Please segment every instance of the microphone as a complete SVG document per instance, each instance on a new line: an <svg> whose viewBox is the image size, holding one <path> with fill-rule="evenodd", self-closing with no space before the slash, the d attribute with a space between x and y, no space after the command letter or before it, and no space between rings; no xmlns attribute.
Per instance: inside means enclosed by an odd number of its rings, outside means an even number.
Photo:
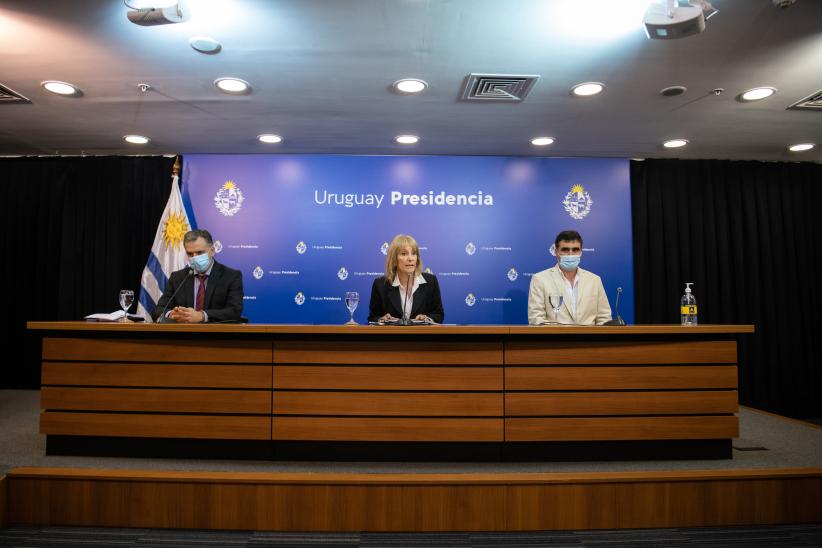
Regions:
<svg viewBox="0 0 822 548"><path fill-rule="evenodd" d="M622 292L622 287L617 287L617 295L615 301L615 305L614 310L616 318L604 323L603 325L608 326L624 326L625 324L624 320L621 317L618 312L618 305L620 296Z"/></svg>
<svg viewBox="0 0 822 548"><path fill-rule="evenodd" d="M165 316L167 309L169 305L174 299L174 298L181 288L183 287L184 283L188 277L194 274L194 269L189 267L187 271L186 275L183 280L177 288L172 294L166 303L161 314L157 318L157 323L168 323L169 321Z"/></svg>
<svg viewBox="0 0 822 548"><path fill-rule="evenodd" d="M405 290L402 311L402 316L398 324L405 326L411 325L410 317L406 317L406 309L408 294L410 289L411 283L411 277L409 273L408 277ZM410 316L410 310L409 313Z"/></svg>

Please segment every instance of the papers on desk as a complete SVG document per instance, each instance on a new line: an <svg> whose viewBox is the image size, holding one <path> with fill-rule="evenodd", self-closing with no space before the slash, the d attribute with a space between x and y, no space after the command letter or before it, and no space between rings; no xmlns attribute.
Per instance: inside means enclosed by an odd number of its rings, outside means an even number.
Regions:
<svg viewBox="0 0 822 548"><path fill-rule="evenodd" d="M98 313L89 315L85 317L85 321L106 322L115 322L122 321L125 312L122 309L108 314L104 313ZM136 322L144 321L144 318L141 316L129 314L127 318L131 321L138 321Z"/></svg>

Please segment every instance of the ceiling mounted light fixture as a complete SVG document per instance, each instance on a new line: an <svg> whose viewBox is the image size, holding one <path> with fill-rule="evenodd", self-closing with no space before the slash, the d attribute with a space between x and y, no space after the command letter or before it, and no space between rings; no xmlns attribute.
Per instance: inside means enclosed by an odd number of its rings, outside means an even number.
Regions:
<svg viewBox="0 0 822 548"><path fill-rule="evenodd" d="M746 91L737 96L737 99L742 102L749 102L761 100L771 96L777 92L776 88L770 87L757 87Z"/></svg>
<svg viewBox="0 0 822 548"><path fill-rule="evenodd" d="M43 88L52 93L69 97L78 97L82 95L82 91L72 84L59 81L44 81L40 83Z"/></svg>
<svg viewBox="0 0 822 548"><path fill-rule="evenodd" d="M177 23L181 23L187 20L187 11L184 11L181 2L167 1L152 1L124 0L124 4L131 10L127 12L127 18L132 22L138 25L145 26L150 26Z"/></svg>
<svg viewBox="0 0 822 548"><path fill-rule="evenodd" d="M571 94L578 97L586 97L596 95L600 93L604 90L605 85L598 82L588 82L574 85L570 91Z"/></svg>
<svg viewBox="0 0 822 548"><path fill-rule="evenodd" d="M257 138L260 142L268 144L274 144L279 143L283 140L281 136L274 134L260 134Z"/></svg>
<svg viewBox="0 0 822 548"><path fill-rule="evenodd" d="M678 148L686 146L690 142L685 139L672 139L663 143L664 148Z"/></svg>
<svg viewBox="0 0 822 548"><path fill-rule="evenodd" d="M395 91L402 94L415 94L424 91L428 86L427 82L420 79L412 78L406 78L395 81L392 86Z"/></svg>
<svg viewBox="0 0 822 548"><path fill-rule="evenodd" d="M801 152L813 149L816 145L812 143L802 143L798 144L792 145L788 147L789 151L794 152Z"/></svg>
<svg viewBox="0 0 822 548"><path fill-rule="evenodd" d="M414 135L400 135L395 137L395 141L400 144L407 144L405 145L415 144L419 141L419 137Z"/></svg>
<svg viewBox="0 0 822 548"><path fill-rule="evenodd" d="M189 41L189 45L195 50L201 53L211 55L219 53L222 47L218 41L212 38L204 36L194 36Z"/></svg>
<svg viewBox="0 0 822 548"><path fill-rule="evenodd" d="M553 144L555 141L555 139L551 137L539 137L531 139L531 144L535 146L545 146Z"/></svg>
<svg viewBox="0 0 822 548"><path fill-rule="evenodd" d="M251 91L251 87L249 83L241 79L232 77L223 77L215 80L214 83L216 87L226 94L239 95L249 94Z"/></svg>
<svg viewBox="0 0 822 548"><path fill-rule="evenodd" d="M719 12L706 0L692 0L682 3L677 0L663 0L656 2L651 2L646 11L643 20L647 37L651 39L675 39L689 36L703 32L706 26L706 20Z"/></svg>
<svg viewBox="0 0 822 548"><path fill-rule="evenodd" d="M149 143L150 139L144 136L131 134L129 135L125 135L123 138L125 141L134 144L138 144L140 145Z"/></svg>

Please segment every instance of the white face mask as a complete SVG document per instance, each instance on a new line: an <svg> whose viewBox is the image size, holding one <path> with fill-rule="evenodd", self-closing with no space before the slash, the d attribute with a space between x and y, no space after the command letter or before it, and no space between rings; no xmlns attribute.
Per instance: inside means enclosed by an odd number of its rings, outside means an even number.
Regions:
<svg viewBox="0 0 822 548"><path fill-rule="evenodd" d="M197 272L201 274L207 271L211 261L208 253L202 253L204 254L197 255L191 258L189 262L190 266Z"/></svg>
<svg viewBox="0 0 822 548"><path fill-rule="evenodd" d="M581 259L581 255L563 255L565 256L560 256L560 260L559 264L561 269L567 271L572 271L578 267Z"/></svg>

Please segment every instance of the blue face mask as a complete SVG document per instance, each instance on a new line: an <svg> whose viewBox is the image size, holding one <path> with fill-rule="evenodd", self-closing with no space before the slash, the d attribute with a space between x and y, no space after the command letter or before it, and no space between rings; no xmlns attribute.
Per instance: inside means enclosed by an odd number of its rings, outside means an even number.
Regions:
<svg viewBox="0 0 822 548"><path fill-rule="evenodd" d="M560 257L560 269L567 271L572 271L578 267L581 259L581 255L565 255Z"/></svg>
<svg viewBox="0 0 822 548"><path fill-rule="evenodd" d="M190 259L190 266L197 272L202 274L202 273L206 272L210 264L211 260L207 252L196 256L195 256Z"/></svg>

